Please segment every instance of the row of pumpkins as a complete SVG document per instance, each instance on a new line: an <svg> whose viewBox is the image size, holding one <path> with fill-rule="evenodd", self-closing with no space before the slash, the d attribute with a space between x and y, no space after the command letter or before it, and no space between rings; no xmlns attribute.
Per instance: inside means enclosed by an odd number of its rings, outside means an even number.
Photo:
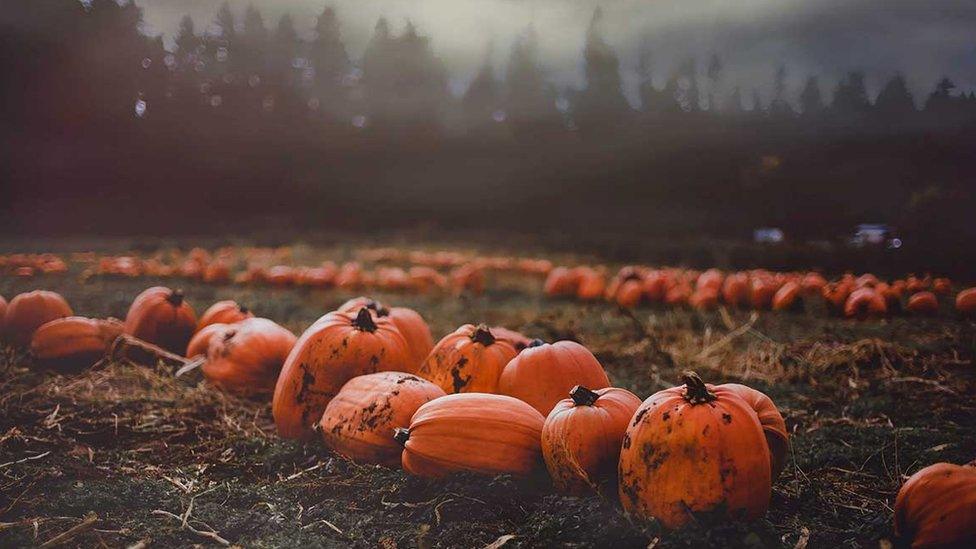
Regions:
<svg viewBox="0 0 976 549"><path fill-rule="evenodd" d="M853 318L881 317L901 312L924 316L938 314L941 296L947 296L953 291L950 279L912 276L888 282L870 274L858 276L846 274L830 282L817 272L788 273L759 270L726 273L715 268L703 272L681 269L655 269L633 266L624 267L609 281L604 268L559 266L550 271L544 284L545 295L552 297L572 297L583 301L608 300L626 308L634 307L642 303L656 303L674 307L687 306L702 310L715 309L721 304L731 307L758 310L788 311L802 308L805 300L821 299L833 313ZM957 312L966 316L976 315L976 288L970 288L957 293L953 304Z"/></svg>
<svg viewBox="0 0 976 549"><path fill-rule="evenodd" d="M767 512L772 484L786 464L790 441L785 421L770 397L741 384L709 385L692 372L685 372L682 385L657 392L644 401L625 389L611 387L607 374L592 352L574 341L545 343L501 327L464 325L434 344L427 324L415 310L387 307L365 297L353 299L317 320L299 337L270 320L259 318L233 301L217 302L198 319L181 292L154 286L136 297L124 322L73 317L69 304L56 292L36 291L16 296L8 305L0 298L3 335L14 346L28 343L38 363L75 368L93 364L122 332L187 356L204 355L203 374L216 387L241 396L271 398L274 421L281 437L305 440L321 438L329 448L358 462L400 467L412 475L435 478L460 471L528 476L543 462L558 490L574 495L616 487L623 509L635 516L655 519L668 528L679 528L694 520L695 513L716 513L734 520L754 520ZM895 531L919 547L976 540L976 462L965 467L942 463L920 470L903 485L895 504Z"/></svg>

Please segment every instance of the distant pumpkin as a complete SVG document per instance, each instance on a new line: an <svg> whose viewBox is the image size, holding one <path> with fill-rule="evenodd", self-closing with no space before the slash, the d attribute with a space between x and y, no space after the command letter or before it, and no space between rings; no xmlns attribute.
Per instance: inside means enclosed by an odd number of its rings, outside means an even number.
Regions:
<svg viewBox="0 0 976 549"><path fill-rule="evenodd" d="M123 331L123 324L115 319L103 320L72 316L46 322L33 333L30 349L33 356L42 365L62 369L76 370L91 366L105 356L107 350Z"/></svg>
<svg viewBox="0 0 976 549"><path fill-rule="evenodd" d="M73 311L67 302L61 295L54 292L42 290L37 290L16 295L6 306L6 310L2 319L4 339L12 345L22 347L28 346L35 331L47 322L72 315Z"/></svg>
<svg viewBox="0 0 976 549"><path fill-rule="evenodd" d="M916 315L928 316L937 314L939 307L938 299L934 293L929 291L922 291L914 294L909 298L907 306L908 311Z"/></svg>
<svg viewBox="0 0 976 549"><path fill-rule="evenodd" d="M164 287L152 287L139 294L132 303L125 320L125 333L161 347L171 352L183 355L196 328L197 322L193 309L185 299L181 290L174 290Z"/></svg>

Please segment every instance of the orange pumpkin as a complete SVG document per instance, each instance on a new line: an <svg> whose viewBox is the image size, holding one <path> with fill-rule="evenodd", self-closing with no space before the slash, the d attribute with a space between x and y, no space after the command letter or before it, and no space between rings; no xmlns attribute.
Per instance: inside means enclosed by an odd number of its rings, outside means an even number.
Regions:
<svg viewBox="0 0 976 549"><path fill-rule="evenodd" d="M529 346L529 345L533 340L518 331L499 326L494 326L490 328L491 333L498 339L506 341L512 345L518 353L520 352Z"/></svg>
<svg viewBox="0 0 976 549"><path fill-rule="evenodd" d="M666 528L675 529L693 521L695 513L715 513L734 519L753 520L762 516L768 507L771 490L770 455L761 425L755 411L732 389L707 385L693 372L685 372L684 385L661 391L645 400L634 416L623 439L619 468L620 496L623 507L629 514L656 519Z"/></svg>
<svg viewBox="0 0 976 549"><path fill-rule="evenodd" d="M907 310L912 313L918 315L934 315L938 312L939 304L935 293L928 291L922 291L914 294L909 298L907 305Z"/></svg>
<svg viewBox="0 0 976 549"><path fill-rule="evenodd" d="M186 352L187 346L196 328L196 317L192 307L185 301L182 291L161 287L152 287L139 294L131 305L125 320L125 333L161 347L172 352L182 355Z"/></svg>
<svg viewBox="0 0 976 549"><path fill-rule="evenodd" d="M872 287L868 286L864 286L853 291L848 297L844 307L844 314L849 318L855 318L862 319L872 316L884 316L887 311L887 305L883 296Z"/></svg>
<svg viewBox="0 0 976 549"><path fill-rule="evenodd" d="M411 418L423 404L445 395L444 391L435 385L414 375L402 372L380 372L356 377L346 383L325 409L320 422L321 432L327 446L333 450L359 463L379 464L393 467L400 466L402 447L394 439L392 435L395 429L409 427Z"/></svg>
<svg viewBox="0 0 976 549"><path fill-rule="evenodd" d="M758 310L770 309L773 298L779 287L775 280L769 276L763 275L752 277L750 288L750 304L753 309Z"/></svg>
<svg viewBox="0 0 976 549"><path fill-rule="evenodd" d="M621 283L615 294L615 300L618 306L625 308L634 308L639 304L644 295L644 288L641 280L631 279Z"/></svg>
<svg viewBox="0 0 976 549"><path fill-rule="evenodd" d="M58 293L42 290L37 290L16 295L7 305L3 318L3 334L6 341L15 346L24 347L28 346L35 331L44 324L56 319L70 316L74 313L66 300Z"/></svg>
<svg viewBox="0 0 976 549"><path fill-rule="evenodd" d="M814 272L810 272L805 275L800 283L803 291L806 294L814 295L819 294L827 283L826 279L821 274Z"/></svg>
<svg viewBox="0 0 976 549"><path fill-rule="evenodd" d="M786 311L796 309L801 303L800 299L801 289L801 285L794 281L788 281L781 286L776 292L773 297L772 304L773 311Z"/></svg>
<svg viewBox="0 0 976 549"><path fill-rule="evenodd" d="M900 489L895 500L894 517L895 534L915 548L959 548L976 546L976 460L963 466L947 463L938 463L924 468L912 475Z"/></svg>
<svg viewBox="0 0 976 549"><path fill-rule="evenodd" d="M121 322L115 319L103 320L72 316L46 322L33 333L30 347L31 353L41 365L67 369L79 369L93 365L101 359L118 336L122 334L123 326Z"/></svg>
<svg viewBox="0 0 976 549"><path fill-rule="evenodd" d="M578 273L574 270L569 269L565 267L555 267L549 273L544 283L543 292L550 297L554 297L568 295L575 295L579 282Z"/></svg>
<svg viewBox="0 0 976 549"><path fill-rule="evenodd" d="M346 382L354 377L379 371L400 371L410 360L407 344L391 320L375 316L365 307L356 312L332 312L319 319L302 334L284 363L275 388L272 410L279 435L286 438L310 438L313 434L312 425L319 420L329 402Z"/></svg>
<svg viewBox="0 0 976 549"><path fill-rule="evenodd" d="M747 304L750 292L748 275L744 273L734 273L725 278L721 292L723 302L731 307L743 307Z"/></svg>
<svg viewBox="0 0 976 549"><path fill-rule="evenodd" d="M578 283L576 295L578 299L585 301L591 301L603 298L606 287L606 280L603 274L591 268L580 268L577 275L578 279Z"/></svg>
<svg viewBox="0 0 976 549"><path fill-rule="evenodd" d="M8 303L4 297L0 294L0 336L2 336L3 324L4 318Z"/></svg>
<svg viewBox="0 0 976 549"><path fill-rule="evenodd" d="M191 339L187 346L186 357L190 358L206 354L209 347L210 341L213 335L227 327L229 324L219 323L211 324L196 332Z"/></svg>
<svg viewBox="0 0 976 549"><path fill-rule="evenodd" d="M547 417L543 428L541 441L544 461L556 487L560 492L579 495L598 487L601 481L615 478L623 436L632 417L642 401L628 390L610 387L594 391L578 385L569 392L570 398L559 401Z"/></svg>
<svg viewBox="0 0 976 549"><path fill-rule="evenodd" d="M939 278L935 278L932 282L932 291L937 294L946 295L951 291L951 280L947 278L941 277Z"/></svg>
<svg viewBox="0 0 976 549"><path fill-rule="evenodd" d="M784 419L772 400L765 393L744 385L731 383L718 386L735 393L747 403L756 412L765 436L771 459L771 480L777 479L786 465L789 449L789 436Z"/></svg>
<svg viewBox="0 0 976 549"><path fill-rule="evenodd" d="M594 355L583 345L570 341L560 341L550 345L536 339L504 367L498 382L498 392L523 400L538 410L543 416L547 416L556 404L565 397L574 386L579 385L600 389L611 386L604 369Z"/></svg>
<svg viewBox="0 0 976 549"><path fill-rule="evenodd" d="M969 288L959 292L956 297L955 304L957 312L964 316L970 317L976 315L976 288Z"/></svg>
<svg viewBox="0 0 976 549"><path fill-rule="evenodd" d="M662 271L651 271L644 276L642 283L642 289L647 300L651 302L660 302L664 299L668 289L668 276Z"/></svg>
<svg viewBox="0 0 976 549"><path fill-rule="evenodd" d="M526 477L541 464L541 434L545 420L539 412L524 402L508 396L477 393L447 395L422 405L413 416L408 429L397 429L394 436L404 446L401 461L404 470L413 475L435 478L463 471L492 475L507 473Z"/></svg>
<svg viewBox="0 0 976 549"><path fill-rule="evenodd" d="M715 309L718 305L719 295L719 290L715 289L712 284L697 288L688 299L688 304L694 308L702 311Z"/></svg>
<svg viewBox="0 0 976 549"><path fill-rule="evenodd" d="M822 289L821 293L829 308L834 312L839 314L843 312L845 304L851 292L851 286L844 282L827 283Z"/></svg>
<svg viewBox="0 0 976 549"><path fill-rule="evenodd" d="M358 297L350 300L340 306L337 310L344 312L354 311L362 307L366 307L377 316L389 318L397 328L406 341L411 357L410 362L403 367L402 371L414 373L433 348L433 341L429 327L421 315L412 309L401 307L387 308L375 300L367 297Z"/></svg>
<svg viewBox="0 0 976 549"><path fill-rule="evenodd" d="M254 316L252 312L246 307L232 300L217 301L205 311L201 316L197 324L196 331L198 332L207 326L218 323L231 324Z"/></svg>
<svg viewBox="0 0 976 549"><path fill-rule="evenodd" d="M706 271L700 275L696 281L695 290L706 290L713 291L717 295L723 286L724 276L720 270L712 268Z"/></svg>
<svg viewBox="0 0 976 549"><path fill-rule="evenodd" d="M499 377L508 362L518 354L512 344L507 340L495 337L488 327L482 324L476 327L467 323L440 340L422 364L418 371L419 375L441 387L447 393L462 393L467 392L494 393L498 392Z"/></svg>
<svg viewBox="0 0 976 549"><path fill-rule="evenodd" d="M249 318L233 324L220 324L209 339L206 354L206 360L201 369L207 380L220 389L241 396L269 395L273 392L279 373L297 338L288 330L270 320L262 318Z"/></svg>

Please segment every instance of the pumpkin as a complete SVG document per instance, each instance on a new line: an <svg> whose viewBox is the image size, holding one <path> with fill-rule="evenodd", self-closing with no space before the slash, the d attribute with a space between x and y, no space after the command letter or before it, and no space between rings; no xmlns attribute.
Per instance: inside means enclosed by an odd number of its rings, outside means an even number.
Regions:
<svg viewBox="0 0 976 549"><path fill-rule="evenodd" d="M958 465L947 463L938 463L924 468L914 474L903 484L896 497L894 511L895 534L916 548L926 548L971 547L976 546L976 470L976 460L966 465Z"/></svg>
<svg viewBox="0 0 976 549"><path fill-rule="evenodd" d="M578 284L576 294L577 298L584 301L593 301L603 298L606 287L606 280L603 274L591 268L580 268L578 274Z"/></svg>
<svg viewBox="0 0 976 549"><path fill-rule="evenodd" d="M458 267L451 272L449 276L450 282L454 292L457 296L465 292L469 292L475 295L479 295L484 292L485 286L485 276L483 271L480 267L469 263Z"/></svg>
<svg viewBox="0 0 976 549"><path fill-rule="evenodd" d="M667 529L679 528L692 521L696 513L708 513L733 519L753 520L763 515L768 507L771 490L770 455L760 422L754 410L732 389L707 385L693 372L685 372L684 385L661 391L646 399L632 419L623 440L619 468L619 488L622 505L627 514L656 519Z"/></svg>
<svg viewBox="0 0 976 549"><path fill-rule="evenodd" d="M204 268L202 277L203 277L204 282L218 284L228 283L231 279L230 267L223 261L215 261L210 263Z"/></svg>
<svg viewBox="0 0 976 549"><path fill-rule="evenodd" d="M0 294L0 336L2 336L4 318L8 303L4 297Z"/></svg>
<svg viewBox="0 0 976 549"><path fill-rule="evenodd" d="M726 277L722 286L721 294L723 302L731 307L744 307L748 302L750 290L748 274L743 273L735 273Z"/></svg>
<svg viewBox="0 0 976 549"><path fill-rule="evenodd" d="M46 322L33 333L30 347L31 353L40 364L63 369L79 369L91 366L103 358L107 350L124 329L122 323L115 319L103 320L72 316Z"/></svg>
<svg viewBox="0 0 976 549"><path fill-rule="evenodd" d="M932 282L932 291L937 294L946 295L951 291L951 280L947 278L941 277L939 278L935 278Z"/></svg>
<svg viewBox="0 0 976 549"><path fill-rule="evenodd" d="M664 299L668 289L668 276L662 271L651 271L644 276L642 283L642 289L647 300L651 302L660 302Z"/></svg>
<svg viewBox="0 0 976 549"><path fill-rule="evenodd" d="M498 381L498 392L522 400L537 409L543 416L547 416L556 404L565 397L574 386L579 385L596 389L602 389L611 385L603 367L593 354L581 344L570 341L561 341L551 344L535 340L505 366Z"/></svg>
<svg viewBox="0 0 976 549"><path fill-rule="evenodd" d="M214 334L224 329L229 324L219 323L211 324L196 332L191 339L187 346L186 357L190 358L206 354L209 347L210 341Z"/></svg>
<svg viewBox="0 0 976 549"><path fill-rule="evenodd" d="M674 282L674 285L668 288L664 296L664 303L669 306L680 306L688 303L692 293L692 288L690 283L684 280Z"/></svg>
<svg viewBox="0 0 976 549"><path fill-rule="evenodd" d="M576 294L579 281L576 271L563 267L555 267L549 273L544 283L543 291L548 297L553 297Z"/></svg>
<svg viewBox="0 0 976 549"><path fill-rule="evenodd" d="M262 318L249 318L233 324L218 324L212 326L219 326L209 338L205 361L201 369L205 378L215 386L227 392L246 397L271 394L274 390L279 373L297 338L288 330L270 320Z"/></svg>
<svg viewBox="0 0 976 549"><path fill-rule="evenodd" d="M710 284L696 289L688 299L688 304L694 308L702 311L715 309L718 305L719 295L719 291Z"/></svg>
<svg viewBox="0 0 976 549"><path fill-rule="evenodd" d="M494 393L498 392L499 377L508 362L518 354L510 341L496 337L487 326L466 324L446 336L438 342L418 370L418 374L439 386L447 393L462 393L467 392Z"/></svg>
<svg viewBox="0 0 976 549"><path fill-rule="evenodd" d="M935 293L928 291L922 291L916 293L909 297L907 305L907 310L912 313L918 315L934 315L938 312L939 304Z"/></svg>
<svg viewBox="0 0 976 549"><path fill-rule="evenodd" d="M411 360L406 342L390 319L375 316L364 306L357 312L331 312L319 319L302 334L285 361L275 387L272 410L278 432L282 437L308 439L313 435L312 425L320 419L329 402L347 381L354 377L379 371L400 371Z"/></svg>
<svg viewBox="0 0 976 549"><path fill-rule="evenodd" d="M544 461L556 487L562 493L581 495L597 487L601 481L615 478L623 436L631 419L642 401L628 390L608 387L594 391L578 385L569 392L569 399L560 400L547 417L543 428L541 440Z"/></svg>
<svg viewBox="0 0 976 549"><path fill-rule="evenodd" d="M774 296L780 287L772 277L764 275L756 276L751 279L750 294L750 304L753 309L758 310L770 309Z"/></svg>
<svg viewBox="0 0 976 549"><path fill-rule="evenodd" d="M819 294L827 283L826 279L821 274L814 272L810 272L805 275L800 282L803 292L807 294L814 295Z"/></svg>
<svg viewBox="0 0 976 549"><path fill-rule="evenodd" d="M444 396L422 405L413 416L408 429L396 429L394 437L404 447L401 459L402 468L412 475L435 478L464 471L490 475L506 473L526 477L541 465L541 435L545 419L539 412L524 402L508 396L478 393L467 393Z"/></svg>
<svg viewBox="0 0 976 549"><path fill-rule="evenodd" d="M770 454L771 464L771 479L774 480L778 478L785 466L789 450L789 436L784 419L772 400L765 393L744 385L731 383L718 386L730 390L735 393L747 403L756 413L762 427Z"/></svg>
<svg viewBox="0 0 976 549"><path fill-rule="evenodd" d="M956 311L964 316L972 316L976 315L976 288L968 288L958 293L956 297L955 303Z"/></svg>
<svg viewBox="0 0 976 549"><path fill-rule="evenodd" d="M6 310L3 317L3 334L6 341L14 346L25 347L31 343L31 339L36 329L46 323L56 319L70 316L74 313L66 300L60 295L54 292L42 290L36 290L15 296L6 306Z"/></svg>
<svg viewBox="0 0 976 549"><path fill-rule="evenodd" d="M181 355L186 352L188 343L196 328L197 323L195 314L191 306L185 300L181 290L173 290L163 287L152 287L139 294L133 302L125 318L125 333Z"/></svg>
<svg viewBox="0 0 976 549"><path fill-rule="evenodd" d="M844 314L849 318L855 318L862 319L872 316L882 316L886 314L887 310L887 305L883 296L872 287L868 286L864 286L853 291L848 297L844 307Z"/></svg>
<svg viewBox="0 0 976 549"><path fill-rule="evenodd" d="M796 309L801 305L800 296L802 288L799 282L789 281L783 284L776 292L773 297L772 304L773 311L786 311Z"/></svg>
<svg viewBox="0 0 976 549"><path fill-rule="evenodd" d="M412 309L401 307L394 307L388 308L368 297L360 297L349 300L337 309L346 312L365 307L380 317L388 317L400 332L407 344L411 357L410 362L403 367L402 371L414 372L428 355L433 347L433 340L429 327L421 315Z"/></svg>
<svg viewBox="0 0 976 549"><path fill-rule="evenodd" d="M211 306L201 315L197 324L196 331L198 332L207 326L218 323L231 324L254 316L252 312L246 307L237 303L232 300L223 300L215 303Z"/></svg>
<svg viewBox="0 0 976 549"><path fill-rule="evenodd" d="M720 270L712 268L706 271L700 275L696 281L695 290L705 290L714 291L717 295L723 286L724 276Z"/></svg>
<svg viewBox="0 0 976 549"><path fill-rule="evenodd" d="M621 283L614 296L617 305L623 308L634 308L639 304L644 295L644 288L640 280L631 279Z"/></svg>
<svg viewBox="0 0 976 549"><path fill-rule="evenodd" d="M833 312L838 313L843 312L845 304L851 292L851 288L849 284L842 282L827 283L822 289L821 293L828 306Z"/></svg>
<svg viewBox="0 0 976 549"><path fill-rule="evenodd" d="M333 450L359 463L379 464L393 467L400 466L402 447L392 436L395 429L408 427L414 414L423 404L445 395L441 388L412 374L401 372L381 372L351 378L326 407L319 424L326 445Z"/></svg>

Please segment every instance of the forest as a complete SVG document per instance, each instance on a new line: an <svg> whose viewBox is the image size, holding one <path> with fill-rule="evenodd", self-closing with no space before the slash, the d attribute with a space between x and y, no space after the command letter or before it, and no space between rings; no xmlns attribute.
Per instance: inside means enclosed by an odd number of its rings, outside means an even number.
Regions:
<svg viewBox="0 0 976 549"><path fill-rule="evenodd" d="M727 82L728 67L720 54L677 64L665 82L652 78L653 51L642 55L636 67L623 66L605 37L599 8L580 44L581 88L553 85L539 57L537 32L528 24L502 68L488 60L461 94L451 93L448 74L430 39L409 23L398 29L381 17L361 58L351 56L344 45L341 22L332 8L324 5L311 36L301 36L289 15L268 22L254 6L237 14L225 3L208 23L185 17L172 41L144 34L141 7L113 0L12 0L0 16L0 93L3 99L3 226L14 233L114 232L158 234L248 230L286 226L293 230L387 231L421 227L431 231L495 230L560 235L608 235L634 240L686 238L749 239L756 226L782 227L790 243L843 243L858 222L892 224L905 242L904 256L940 251L949 265L955 252L976 242L976 224L971 223L976 93L957 89L949 75L932 84L929 95L914 98L903 74L893 74L875 97L867 91L864 71L851 71L833 86L811 74L802 89L788 89L786 65L770 66L771 88ZM635 70L640 81L640 105L632 105L622 93L622 74Z"/></svg>

